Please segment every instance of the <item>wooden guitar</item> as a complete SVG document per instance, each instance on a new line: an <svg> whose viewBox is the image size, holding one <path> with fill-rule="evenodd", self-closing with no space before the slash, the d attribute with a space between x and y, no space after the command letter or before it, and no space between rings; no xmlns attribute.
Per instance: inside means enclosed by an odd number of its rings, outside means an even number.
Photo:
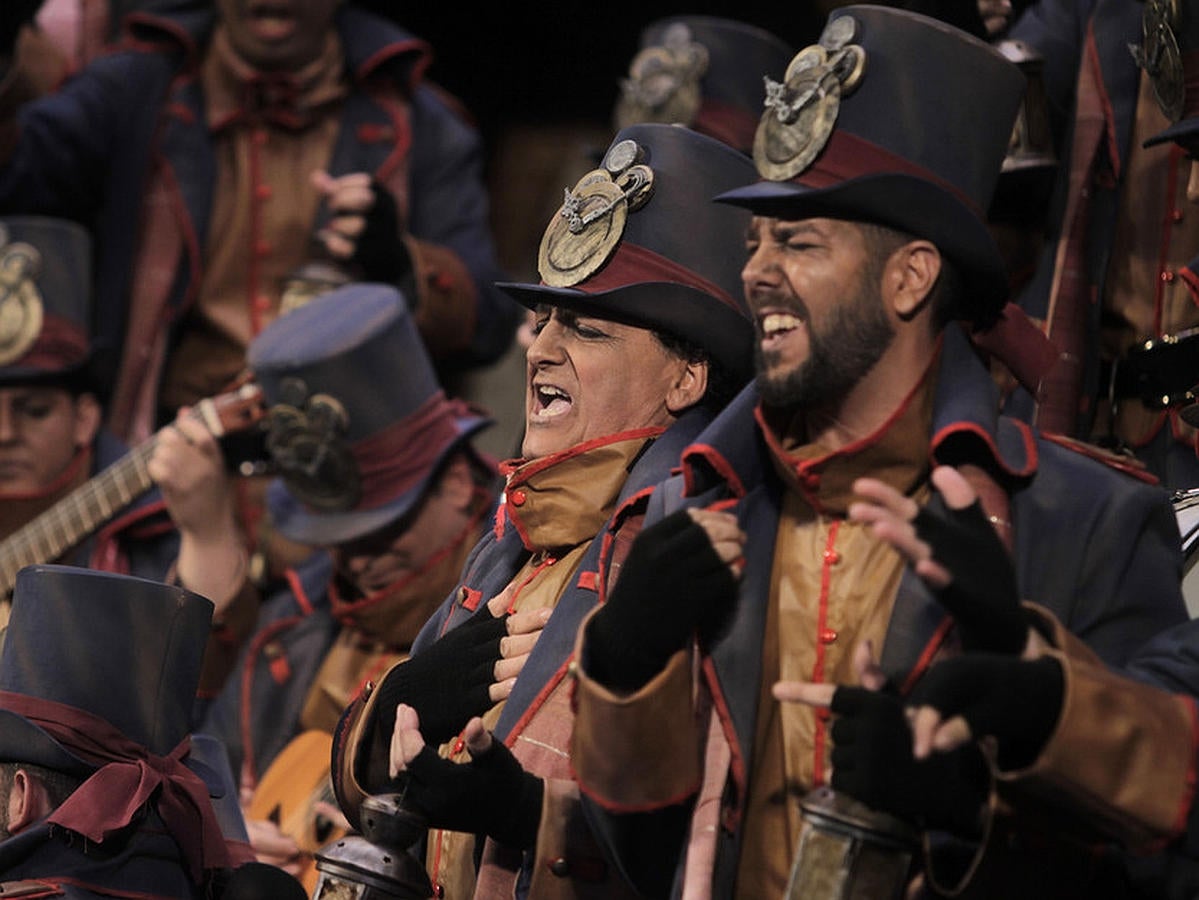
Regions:
<svg viewBox="0 0 1199 900"><path fill-rule="evenodd" d="M12 591L18 570L29 565L52 562L71 550L150 489L154 485L146 467L157 443L154 435L0 542L0 598L7 598ZM265 416L261 387L247 382L230 392L202 400L190 409L190 415L204 424L214 436L219 437L248 429Z"/></svg>
<svg viewBox="0 0 1199 900"><path fill-rule="evenodd" d="M255 790L246 814L246 819L269 820L297 842L302 855L299 879L311 897L319 877L315 862L315 852L324 846L345 836L348 832L343 821L326 816L318 806L323 803L337 807L330 772L332 740L331 734L313 729L301 733L291 740L271 763Z"/></svg>

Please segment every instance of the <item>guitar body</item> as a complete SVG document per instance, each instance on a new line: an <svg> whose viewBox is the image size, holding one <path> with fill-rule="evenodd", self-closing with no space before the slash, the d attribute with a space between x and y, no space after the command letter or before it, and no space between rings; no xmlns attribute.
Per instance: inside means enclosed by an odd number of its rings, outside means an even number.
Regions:
<svg viewBox="0 0 1199 900"><path fill-rule="evenodd" d="M322 802L336 805L330 774L332 736L319 730L308 730L295 737L278 755L260 780L246 814L249 819L272 821L286 834L296 841L304 857L299 878L310 896L315 888L318 877L313 854L322 847L346 835L347 830L321 813L316 806Z"/></svg>

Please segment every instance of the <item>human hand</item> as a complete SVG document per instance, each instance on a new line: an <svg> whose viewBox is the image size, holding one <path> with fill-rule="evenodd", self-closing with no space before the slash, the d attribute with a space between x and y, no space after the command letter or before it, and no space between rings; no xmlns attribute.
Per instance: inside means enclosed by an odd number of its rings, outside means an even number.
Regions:
<svg viewBox="0 0 1199 900"><path fill-rule="evenodd" d="M463 738L471 760L460 764L440 757L421 735L419 718L411 707L401 704L397 709L389 762L390 777L400 781L404 804L414 807L433 827L486 835L510 847L528 848L534 845L540 820L543 785L541 779L525 771L506 746L487 731L480 718L473 718L464 729Z"/></svg>
<svg viewBox="0 0 1199 900"><path fill-rule="evenodd" d="M471 717L480 715L500 700L507 698L551 611L547 609L508 614L506 608L508 593L504 592L479 609L465 622L443 635L419 653L391 669L378 687L378 729L383 736L392 732L394 721L391 714L400 702L413 707L420 718L424 735L435 744L440 744L458 734Z"/></svg>
<svg viewBox="0 0 1199 900"><path fill-rule="evenodd" d="M1064 700L1064 680L1061 665L1051 656L1028 661L1005 655L970 653L936 662L916 685L907 701L913 736L913 755L918 759L953 750L980 737L994 738L999 768L1009 771L1030 766L1040 754L1056 726Z"/></svg>
<svg viewBox="0 0 1199 900"><path fill-rule="evenodd" d="M146 470L161 491L168 513L180 534L180 546L175 572L184 586L211 599L215 606L214 615L222 614L237 594L246 576L248 553L237 519L234 485L225 468L222 451L212 432L185 409L180 410L174 423L159 430Z"/></svg>
<svg viewBox="0 0 1199 900"><path fill-rule="evenodd" d="M771 687L773 696L783 702L796 702L832 712L836 717L829 732L833 742L830 784L834 788L875 809L892 814L922 828L940 828L964 835L974 835L988 790L986 763L973 744L923 760L915 757L913 735L903 703L889 688L867 643L855 648L854 665L861 687L782 680Z"/></svg>
<svg viewBox="0 0 1199 900"><path fill-rule="evenodd" d="M1013 12L1011 0L978 0L978 12L988 37L993 37L1006 30L1009 25Z"/></svg>
<svg viewBox="0 0 1199 900"><path fill-rule="evenodd" d="M211 431L185 408L179 411L175 421L158 432L146 469L160 490L172 519L178 528L208 541L228 532L228 523L233 520L235 505L233 485L225 469L222 451Z"/></svg>
<svg viewBox="0 0 1199 900"><path fill-rule="evenodd" d="M849 519L868 524L874 536L895 548L931 588L940 604L955 618L965 649L1019 654L1025 650L1032 632L1021 608L1012 558L986 517L974 491L964 477L952 467L940 466L930 476L948 508L943 512L934 512L876 479L865 478L855 481L854 492L865 499L850 504Z"/></svg>
<svg viewBox="0 0 1199 900"><path fill-rule="evenodd" d="M400 237L401 228L397 206L392 195L367 173L355 173L334 177L323 171L312 172L312 183L324 197L330 213L329 223L316 234L332 258L358 267L367 280L396 284L411 270L411 261L408 251Z"/></svg>
<svg viewBox="0 0 1199 900"><path fill-rule="evenodd" d="M591 677L616 690L634 690L645 684L696 631L709 640L715 637L727 619L736 595L736 584L744 564L742 554L745 536L732 513L687 508L673 513L641 531L634 540L607 601L587 623L585 666Z"/></svg>
<svg viewBox="0 0 1199 900"><path fill-rule="evenodd" d="M258 862L275 866L295 877L300 878L303 868L304 856L297 843L291 836L287 835L272 821L247 818L245 822L250 845Z"/></svg>

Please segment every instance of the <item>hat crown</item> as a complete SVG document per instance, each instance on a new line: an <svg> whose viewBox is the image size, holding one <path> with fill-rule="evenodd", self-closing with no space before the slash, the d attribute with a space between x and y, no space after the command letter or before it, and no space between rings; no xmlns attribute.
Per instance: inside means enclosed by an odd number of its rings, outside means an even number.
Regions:
<svg viewBox="0 0 1199 900"><path fill-rule="evenodd" d="M357 283L321 295L308 304L278 317L251 342L246 359L269 405L297 401L296 390L302 384L307 396L323 394L333 397L346 411L345 439L351 443L378 432L391 423L412 413L441 389L426 350L402 294L383 284Z"/></svg>
<svg viewBox="0 0 1199 900"><path fill-rule="evenodd" d="M422 494L444 457L491 421L485 415L446 398L403 295L388 284L354 283L327 292L276 319L252 341L246 357L267 403L267 451L280 476L268 491L268 503L280 532L301 543L327 545L360 536L399 518Z"/></svg>
<svg viewBox="0 0 1199 900"><path fill-rule="evenodd" d="M774 132L790 143L804 143L804 159L818 159L832 132L848 135L883 152L896 169L902 166L950 189L982 216L992 196L1026 84L1024 74L995 47L941 21L920 14L874 5L849 5L832 12L818 44L800 51L783 76L788 84L798 80L809 108L818 108L818 114L797 117L795 127ZM861 62L851 85L839 71L824 72L819 65L839 65L837 52L857 52ZM831 159L829 163L842 166L846 178L885 172L890 166L875 159L864 171ZM763 126L770 125L775 114L769 107L763 115ZM786 176L803 180L807 166ZM776 177L764 171L758 145L754 146L763 176ZM819 77L812 73L821 73L818 89L807 90Z"/></svg>
<svg viewBox="0 0 1199 900"><path fill-rule="evenodd" d="M644 122L618 131L606 152L601 167L580 177L545 230L538 255L542 285L504 284L500 286L527 307L542 304L567 307L674 335L702 347L736 376L750 374L752 333L740 277L750 213L713 203L716 195L743 183L755 174L751 158L720 141L683 126Z"/></svg>
<svg viewBox="0 0 1199 900"><path fill-rule="evenodd" d="M128 737L158 755L166 755L188 736L204 651L210 633L213 603L185 589L141 578L67 566L43 565L23 568L16 577L10 618L0 659L0 690L63 704L104 719ZM4 746L0 737L0 758L33 761L21 756L22 747Z"/></svg>
<svg viewBox="0 0 1199 900"><path fill-rule="evenodd" d="M654 20L641 31L639 49L630 64L614 114L617 129L641 122L681 124L726 141L747 153L752 145L752 124L761 110L761 74L783 69L795 50L764 28L733 19L707 15L676 15ZM728 117L745 118L745 139L736 141L743 128ZM707 116L703 109L706 102L722 108Z"/></svg>
<svg viewBox="0 0 1199 900"><path fill-rule="evenodd" d="M72 370L87 360L90 335L91 313L92 242L87 230L75 222L43 216L0 216L0 380L24 380Z"/></svg>

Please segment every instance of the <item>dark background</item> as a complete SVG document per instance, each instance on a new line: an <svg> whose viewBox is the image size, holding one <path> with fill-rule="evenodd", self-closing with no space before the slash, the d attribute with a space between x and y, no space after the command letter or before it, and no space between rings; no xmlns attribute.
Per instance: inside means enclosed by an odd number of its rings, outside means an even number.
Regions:
<svg viewBox="0 0 1199 900"><path fill-rule="evenodd" d="M659 17L680 13L725 16L763 27L798 49L816 40L832 3L825 0L794 0L790 2L588 3L573 0L488 4L473 13L457 3L396 4L378 0L357 0L397 19L404 27L433 44L435 56L428 76L459 97L475 116L486 138L492 143L511 125L572 121L607 121L617 97L618 85L636 51L640 29Z"/></svg>

